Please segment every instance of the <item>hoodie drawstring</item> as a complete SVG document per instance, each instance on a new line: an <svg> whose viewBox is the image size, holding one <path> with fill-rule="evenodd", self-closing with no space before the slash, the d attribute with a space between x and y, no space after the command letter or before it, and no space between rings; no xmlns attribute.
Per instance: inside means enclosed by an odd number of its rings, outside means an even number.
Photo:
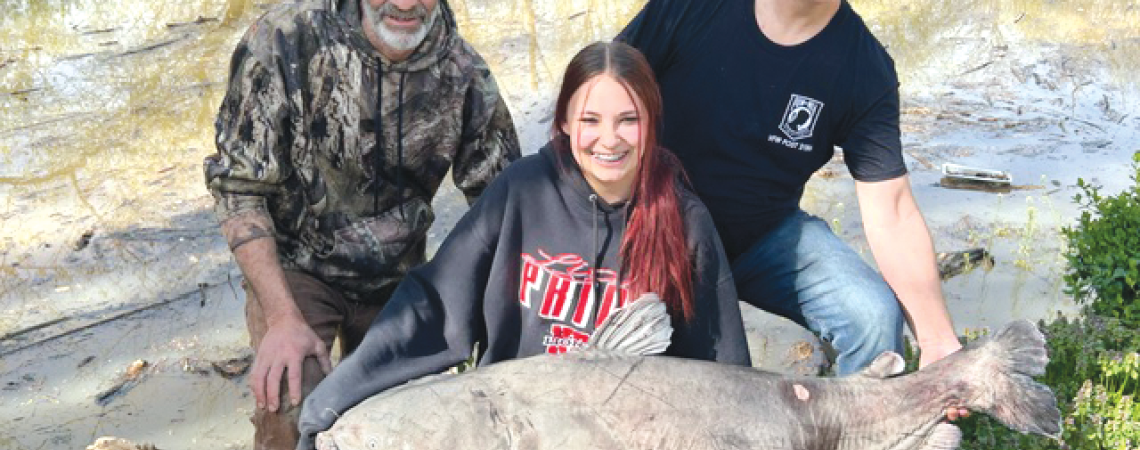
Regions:
<svg viewBox="0 0 1140 450"><path fill-rule="evenodd" d="M381 179L383 172L383 80L384 73L382 63L378 58L377 63L381 68L377 80L377 89L376 110L373 122L375 139L373 151L374 181L374 215L380 215L380 203ZM406 220L404 213L404 181L402 177L403 167L403 101L406 78L407 73L401 73L399 84L396 110L397 116L397 164L395 168L397 194L397 202L400 208L401 219Z"/></svg>
<svg viewBox="0 0 1140 450"><path fill-rule="evenodd" d="M628 226L629 211L632 206L632 198L629 202L628 200L622 210L623 214L621 232L618 237L617 244L619 247L619 256L620 254L620 249L623 244L624 234ZM623 280L623 272L620 262L617 271L617 286L620 292Z"/></svg>
<svg viewBox="0 0 1140 450"><path fill-rule="evenodd" d="M598 205L599 198L597 194L590 194L589 199L592 205L592 247L590 265L590 281L595 298L600 298L601 294L597 280L597 272L599 268L598 262L601 257L598 250L598 242L599 234L598 230L599 214L600 209ZM616 288L620 294L623 281L623 273L620 260L620 250L624 237L625 229L628 225L629 211L632 207L632 202L627 202L622 208L622 227L617 237L616 244L619 249L619 262L616 271Z"/></svg>
<svg viewBox="0 0 1140 450"><path fill-rule="evenodd" d="M400 210L401 220L406 220L404 213L404 199L403 195L404 189L402 176L403 170L403 147L402 143L403 131L403 102L404 92L406 76L406 72L401 72L400 80L398 89L397 108L397 158L396 177L398 202Z"/></svg>
<svg viewBox="0 0 1140 450"><path fill-rule="evenodd" d="M591 240L592 244L590 267L590 281L595 298L599 298L600 294L598 290L597 276L598 264L598 204L597 206L598 197L595 193L589 196L592 206L592 226L593 231Z"/></svg>
<svg viewBox="0 0 1140 450"><path fill-rule="evenodd" d="M379 204L379 199L381 188L382 158L383 154L383 79L384 75L382 62L377 58L376 62L379 68L377 79L377 88L376 109L373 121L374 135L375 140L372 153L374 174L373 172L374 215L380 215Z"/></svg>

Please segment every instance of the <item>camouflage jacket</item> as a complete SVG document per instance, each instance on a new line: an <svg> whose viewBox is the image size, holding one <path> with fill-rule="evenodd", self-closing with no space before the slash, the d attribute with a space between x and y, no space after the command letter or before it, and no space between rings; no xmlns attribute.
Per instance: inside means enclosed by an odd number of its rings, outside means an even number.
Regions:
<svg viewBox="0 0 1140 450"><path fill-rule="evenodd" d="M460 37L446 1L439 4L443 11L422 45L406 60L393 64L376 51L360 29L359 0L308 0L279 5L265 14L244 34L232 57L228 88L215 124L217 153L205 159L206 184L216 199L216 212L221 222L248 213L265 214L272 220L279 258L284 268L310 273L356 301L384 301L371 295L399 281L409 268L424 261L424 239L434 217L430 203L450 167L456 185L472 203L494 176L520 154L516 131L486 62Z"/></svg>

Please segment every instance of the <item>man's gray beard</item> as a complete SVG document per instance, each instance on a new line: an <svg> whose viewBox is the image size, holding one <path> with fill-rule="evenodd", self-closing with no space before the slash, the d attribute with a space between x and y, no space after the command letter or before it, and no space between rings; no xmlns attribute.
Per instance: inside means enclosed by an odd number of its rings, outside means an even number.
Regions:
<svg viewBox="0 0 1140 450"><path fill-rule="evenodd" d="M384 15L367 4L367 0L361 0L364 19L372 24L373 31L384 44L396 51L404 52L413 50L421 44L434 25L441 12L438 4L428 16L415 31L411 32L398 31L389 29L383 21ZM392 4L384 4L388 6Z"/></svg>

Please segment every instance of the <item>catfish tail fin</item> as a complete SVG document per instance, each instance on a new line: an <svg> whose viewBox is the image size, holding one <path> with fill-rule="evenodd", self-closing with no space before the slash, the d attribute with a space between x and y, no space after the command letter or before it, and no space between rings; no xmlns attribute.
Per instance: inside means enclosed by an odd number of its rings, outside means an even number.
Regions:
<svg viewBox="0 0 1140 450"><path fill-rule="evenodd" d="M1043 334L1028 320L1019 320L1008 325L991 338L977 342L978 346L969 351L977 352L981 366L980 383L983 391L966 406L985 412L1011 428L1023 433L1030 433L1058 437L1061 430L1061 418L1054 393L1049 387L1035 381L1032 377L1044 374L1049 360Z"/></svg>

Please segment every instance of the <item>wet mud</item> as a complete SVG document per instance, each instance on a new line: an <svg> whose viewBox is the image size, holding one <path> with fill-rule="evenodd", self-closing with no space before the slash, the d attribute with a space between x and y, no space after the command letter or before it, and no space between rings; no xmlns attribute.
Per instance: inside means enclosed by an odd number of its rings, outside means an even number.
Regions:
<svg viewBox="0 0 1140 450"><path fill-rule="evenodd" d="M212 201L202 185L201 159L213 151L212 121L223 92L229 53L246 26L272 2L203 0L171 4L126 0L120 2L0 0L6 15L0 18L0 424L0 449L81 449L103 436L118 436L166 450L193 448L250 449L252 400L243 374L250 357L242 310L241 280L210 211ZM1128 184L1127 164L1140 139L1140 102L1133 68L1140 55L1140 11L1131 5L1087 0L1075 2L986 1L906 3L865 0L852 2L896 57L902 81L904 145L913 189L941 252L983 248L987 255L942 285L956 326L962 331L997 327L1016 318L1045 319L1077 309L1064 291L1061 228L1080 214L1071 200L1078 176L1116 193ZM640 0L468 0L451 2L464 32L493 66L528 152L545 140L552 121L550 105L559 72L572 53L591 40L609 38L639 8ZM810 334L785 320L745 307L746 326L756 365L779 371L816 374L826 361L820 345ZM869 259L852 183L840 154L811 181L803 208L824 218ZM940 169L944 162L1007 171L1017 183L1001 189L950 186ZM434 249L466 209L461 194L445 183L428 243Z"/></svg>

